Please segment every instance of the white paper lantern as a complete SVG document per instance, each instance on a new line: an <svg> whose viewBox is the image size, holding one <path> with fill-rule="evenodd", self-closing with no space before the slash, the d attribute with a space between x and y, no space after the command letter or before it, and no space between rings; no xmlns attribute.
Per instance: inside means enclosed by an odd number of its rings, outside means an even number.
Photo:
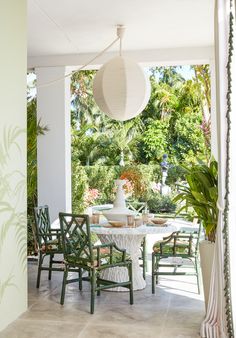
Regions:
<svg viewBox="0 0 236 338"><path fill-rule="evenodd" d="M133 118L142 112L146 106L150 97L151 88L149 80L143 69L138 64L131 60L122 56L117 56L102 66L100 70L96 74L93 85L93 93L95 101L101 110L108 116L113 119L121 121L125 121Z"/></svg>

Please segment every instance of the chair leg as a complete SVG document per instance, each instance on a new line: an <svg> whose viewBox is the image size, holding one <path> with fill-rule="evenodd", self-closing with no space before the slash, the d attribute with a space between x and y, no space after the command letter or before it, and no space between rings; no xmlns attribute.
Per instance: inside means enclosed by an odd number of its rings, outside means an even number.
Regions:
<svg viewBox="0 0 236 338"><path fill-rule="evenodd" d="M90 313L93 314L94 312L94 308L95 296L96 282L95 273L95 269L92 269L91 274L91 281L90 279L91 286L91 298L90 309Z"/></svg>
<svg viewBox="0 0 236 338"><path fill-rule="evenodd" d="M65 269L64 272L62 285L61 296L60 304L62 305L64 304L65 292L66 285L67 281L68 273L68 267L69 266L65 265Z"/></svg>
<svg viewBox="0 0 236 338"><path fill-rule="evenodd" d="M129 281L131 282L129 290L130 290L130 304L133 305L133 281L132 266L132 261L128 266Z"/></svg>
<svg viewBox="0 0 236 338"><path fill-rule="evenodd" d="M197 280L198 294L199 294L201 293L200 286L199 273L199 269L198 260L196 256L195 258L195 264L196 274Z"/></svg>
<svg viewBox="0 0 236 338"><path fill-rule="evenodd" d="M79 290L82 291L82 270L83 269L79 268Z"/></svg>
<svg viewBox="0 0 236 338"><path fill-rule="evenodd" d="M37 280L36 284L36 288L39 288L40 284L41 273L41 269L43 260L42 256L42 252L40 250L39 254L38 267Z"/></svg>
<svg viewBox="0 0 236 338"><path fill-rule="evenodd" d="M99 276L100 278L99 272L96 279L97 291L97 296L100 296L101 292L102 291L98 289L100 285L99 281L98 283Z"/></svg>
<svg viewBox="0 0 236 338"><path fill-rule="evenodd" d="M53 259L54 255L52 254L50 254L49 267L50 271L49 269L48 278L48 280L51 280L52 272Z"/></svg>
<svg viewBox="0 0 236 338"><path fill-rule="evenodd" d="M142 255L143 265L143 277L145 281L146 279L146 270L147 266L146 257L146 238L144 238L143 245Z"/></svg>
<svg viewBox="0 0 236 338"><path fill-rule="evenodd" d="M160 261L159 257L156 257L155 262L156 277L156 281L155 281L157 286L158 283L159 281L159 274L158 276L159 268L159 261Z"/></svg>
<svg viewBox="0 0 236 338"><path fill-rule="evenodd" d="M152 294L155 294L155 273L154 275L155 271L155 255L156 254L152 253Z"/></svg>

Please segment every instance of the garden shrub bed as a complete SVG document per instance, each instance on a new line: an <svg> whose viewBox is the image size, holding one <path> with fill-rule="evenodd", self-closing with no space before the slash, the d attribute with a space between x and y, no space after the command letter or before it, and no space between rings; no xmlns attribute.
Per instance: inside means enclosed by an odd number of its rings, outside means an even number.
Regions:
<svg viewBox="0 0 236 338"><path fill-rule="evenodd" d="M131 182L137 187L129 197L132 196L132 199L137 202L146 202L151 213L174 213L176 206L172 201L172 195L168 196L162 196L158 190L158 186L157 184L161 179L161 169L159 164L152 164L146 165L142 164L136 165L131 165L123 167L119 166L104 166L100 165L88 166L83 166L73 163L72 168L72 202L74 212L82 212L88 205L86 202L86 197L90 191L95 196L94 201L91 195L89 199L90 205L111 203L114 201L115 195L114 180L121 177L127 178L130 180L134 179L139 182ZM172 187L173 194L175 190L175 182L180 178L176 175L174 179L172 174L171 181L172 179Z"/></svg>

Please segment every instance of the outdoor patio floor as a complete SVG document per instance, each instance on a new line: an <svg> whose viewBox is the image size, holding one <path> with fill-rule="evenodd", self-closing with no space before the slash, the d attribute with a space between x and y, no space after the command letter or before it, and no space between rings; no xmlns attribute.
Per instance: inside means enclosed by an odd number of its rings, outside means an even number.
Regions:
<svg viewBox="0 0 236 338"><path fill-rule="evenodd" d="M90 302L89 283L84 282L83 291L79 292L77 283L68 285L64 306L59 305L62 277L62 273L54 271L51 282L47 280L47 271L42 271L41 286L39 290L35 289L37 269L37 262L30 262L28 270L29 276L29 309L17 320L0 333L0 338L73 338L108 338L113 337L122 338L126 337L135 338L181 338L185 337L191 338L200 337L199 332L201 322L204 316L204 304L202 296L197 294L196 278L189 276L170 276L160 278L160 285L156 289L156 295L151 294L151 278L147 275L147 285L145 289L134 293L134 305L129 305L129 294L125 292L113 292L105 291L101 292L101 296L96 298L95 315L90 315L89 310Z"/></svg>

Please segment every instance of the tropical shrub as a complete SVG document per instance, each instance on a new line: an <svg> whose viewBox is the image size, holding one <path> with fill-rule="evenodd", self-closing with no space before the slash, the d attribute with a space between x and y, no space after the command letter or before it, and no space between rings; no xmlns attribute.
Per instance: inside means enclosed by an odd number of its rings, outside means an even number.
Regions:
<svg viewBox="0 0 236 338"><path fill-rule="evenodd" d="M78 213L82 212L85 208L85 201L84 203L85 192L89 187L88 182L88 178L84 167L82 166L77 166L74 162L72 165L72 210L74 213Z"/></svg>
<svg viewBox="0 0 236 338"><path fill-rule="evenodd" d="M152 196L150 196L147 202L148 207L150 212L153 213L171 213L175 212L176 208L176 203L174 203L171 197L172 196L163 196L159 193L153 193Z"/></svg>
<svg viewBox="0 0 236 338"><path fill-rule="evenodd" d="M209 164L200 163L196 165L193 165L189 168L185 168L186 172L186 177L187 185L180 185L179 187L180 193L172 200L175 202L181 202L182 206L179 208L178 212L179 214L182 210L189 211L194 210L195 216L199 218L202 223L205 230L207 236L210 241L214 241L217 224L218 214L217 202L218 196L218 166L216 161L212 159Z"/></svg>
<svg viewBox="0 0 236 338"><path fill-rule="evenodd" d="M115 194L115 190L114 181L119 178L127 179L131 186L128 192L129 197L138 202L148 202L149 208L151 211L156 213L163 212L173 212L175 209L175 204L172 202L170 197L162 197L158 191L154 189L154 185L156 186L160 182L161 174L161 170L159 165L141 165L121 167L119 166L80 166L73 162L72 171L72 194L73 212L82 212L88 205L110 203L114 202ZM90 197L92 191L96 191L96 198L91 200Z"/></svg>
<svg viewBox="0 0 236 338"><path fill-rule="evenodd" d="M115 196L114 185L114 180L118 178L120 173L120 167L118 166L105 166L97 165L95 166L85 166L84 168L87 178L87 180L89 188L93 189L97 189L99 192L99 196L96 203L100 204L109 203L113 201Z"/></svg>
<svg viewBox="0 0 236 338"><path fill-rule="evenodd" d="M36 98L32 98L28 100L27 107L27 246L29 256L35 252L35 242L34 233L35 235L34 224L33 209L37 204L37 137L42 137L48 131L48 127L42 124L41 120L37 121Z"/></svg>

